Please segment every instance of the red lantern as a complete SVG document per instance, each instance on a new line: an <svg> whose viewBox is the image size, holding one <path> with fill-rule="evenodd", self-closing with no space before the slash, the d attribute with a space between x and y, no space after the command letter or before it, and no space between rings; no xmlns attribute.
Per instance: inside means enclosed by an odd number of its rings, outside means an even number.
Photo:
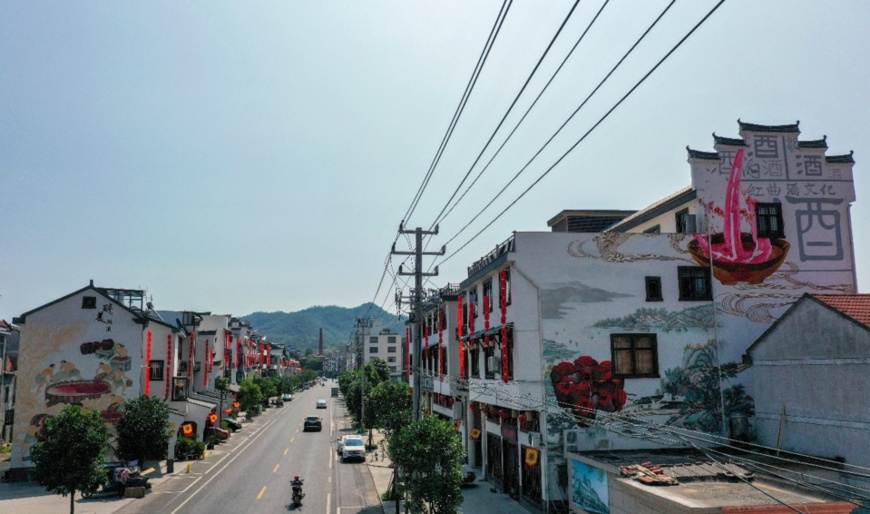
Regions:
<svg viewBox="0 0 870 514"><path fill-rule="evenodd" d="M500 409L499 413L499 417L502 419L506 419L506 418L510 417L510 411L507 409Z"/></svg>
<svg viewBox="0 0 870 514"><path fill-rule="evenodd" d="M472 402L470 405L470 408L472 412L476 412L478 407L476 402Z"/></svg>
<svg viewBox="0 0 870 514"><path fill-rule="evenodd" d="M190 424L184 424L182 427L182 431L185 437L191 437L193 434L194 430L192 425Z"/></svg>
<svg viewBox="0 0 870 514"><path fill-rule="evenodd" d="M213 424L217 422L218 421L218 417L217 414L213 413L211 413L208 417L209 422L210 422Z"/></svg>

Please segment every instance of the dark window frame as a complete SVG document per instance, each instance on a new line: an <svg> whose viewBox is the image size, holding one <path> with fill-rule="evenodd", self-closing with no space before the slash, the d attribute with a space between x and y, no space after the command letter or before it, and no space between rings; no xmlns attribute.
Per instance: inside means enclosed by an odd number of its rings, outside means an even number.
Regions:
<svg viewBox="0 0 870 514"><path fill-rule="evenodd" d="M712 284L710 268L698 266L678 266L679 301L708 301L712 300ZM698 285L700 280L703 280L705 291L699 291Z"/></svg>
<svg viewBox="0 0 870 514"><path fill-rule="evenodd" d="M164 381L166 376L165 369L165 360L151 360L148 367L149 371L149 381Z"/></svg>
<svg viewBox="0 0 870 514"><path fill-rule="evenodd" d="M611 339L611 351L612 371L614 377L623 378L660 378L658 358L658 353L657 334L653 333L614 333L610 335ZM638 362L638 354L643 351L650 352L651 370L640 370ZM623 358L621 354L627 351L630 361L629 366L631 371L627 372L620 372L622 360ZM651 343L649 348L638 346L644 338ZM625 342L625 338L629 344L628 348L617 347L619 342Z"/></svg>
<svg viewBox="0 0 870 514"><path fill-rule="evenodd" d="M688 208L675 212L675 233L688 233L689 217L689 212Z"/></svg>
<svg viewBox="0 0 870 514"><path fill-rule="evenodd" d="M762 237L772 239L776 239L784 237L784 233L782 209L782 204L774 202L770 203L759 203L755 204L757 233L758 237Z"/></svg>
<svg viewBox="0 0 870 514"><path fill-rule="evenodd" d="M96 296L82 296L82 309L96 309L97 307Z"/></svg>
<svg viewBox="0 0 870 514"><path fill-rule="evenodd" d="M489 297L488 305L489 313L493 311L494 298L492 293L493 291L493 279L489 278L483 282L482 287L483 297Z"/></svg>
<svg viewBox="0 0 870 514"><path fill-rule="evenodd" d="M644 234L653 234L657 235L661 233L661 228L660 224L656 225L644 230L643 231Z"/></svg>
<svg viewBox="0 0 870 514"><path fill-rule="evenodd" d="M469 349L470 374L470 378L480 378L480 349L479 345Z"/></svg>
<svg viewBox="0 0 870 514"><path fill-rule="evenodd" d="M663 301L662 284L661 276L645 276L645 282L646 302L658 302Z"/></svg>

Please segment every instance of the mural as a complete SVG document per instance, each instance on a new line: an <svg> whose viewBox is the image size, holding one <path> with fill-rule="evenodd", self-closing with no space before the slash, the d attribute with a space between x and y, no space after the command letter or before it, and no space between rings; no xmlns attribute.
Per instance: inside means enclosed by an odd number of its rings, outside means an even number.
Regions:
<svg viewBox="0 0 870 514"><path fill-rule="evenodd" d="M607 474L604 470L590 466L578 460L572 460L572 502L578 507L591 514L609 514L608 483Z"/></svg>
<svg viewBox="0 0 870 514"><path fill-rule="evenodd" d="M706 304L700 306L687 308L680 311L669 311L664 308L639 308L634 313L615 318L608 318L595 322L592 326L598 328L617 328L633 330L643 330L658 329L664 332L679 331L684 331L691 328L712 328L723 324L716 324L712 305Z"/></svg>
<svg viewBox="0 0 870 514"><path fill-rule="evenodd" d="M790 246L788 242L781 238L772 239L759 236L756 215L756 201L749 192L743 193L740 188L741 176L743 172L743 149L736 152L728 180L724 207L717 206L712 200L708 205L712 235L694 234L694 240L688 244L688 250L697 263L705 267L712 267L714 277L726 286L740 283L759 284L779 268L785 260ZM722 227L718 226L718 219L722 219Z"/></svg>
<svg viewBox="0 0 870 514"><path fill-rule="evenodd" d="M613 377L611 360L599 362L590 356L583 355L572 362L562 361L550 370L550 378L554 388L556 398L560 406L572 412L577 419L595 419L596 410L608 412L619 412L626 402L627 395L623 389L623 381Z"/></svg>
<svg viewBox="0 0 870 514"><path fill-rule="evenodd" d="M724 400L724 419L740 417L747 418L755 414L753 399L745 393L743 384L737 384L723 390L720 398L720 381L735 377L749 366L739 363L723 363L721 367L717 366L715 340L709 340L706 344L685 346L682 366L667 370L661 382L663 393L671 396L673 406L678 407L678 412L670 417L667 424L710 433L721 433L723 428L722 400Z"/></svg>
<svg viewBox="0 0 870 514"><path fill-rule="evenodd" d="M572 303L607 302L617 299L633 296L629 294L617 293L593 287L577 282L573 282L558 285L541 291L540 300L541 316L545 319L561 319L569 316L572 309L567 306Z"/></svg>

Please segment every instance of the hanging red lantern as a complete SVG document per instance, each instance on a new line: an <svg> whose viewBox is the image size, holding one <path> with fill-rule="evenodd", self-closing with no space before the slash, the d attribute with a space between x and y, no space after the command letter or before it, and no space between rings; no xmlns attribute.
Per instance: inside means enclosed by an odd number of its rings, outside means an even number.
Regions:
<svg viewBox="0 0 870 514"><path fill-rule="evenodd" d="M502 419L507 419L509 416L510 418L510 411L507 409L500 409L499 412L499 417Z"/></svg>
<svg viewBox="0 0 870 514"><path fill-rule="evenodd" d="M476 412L478 407L476 402L471 402L470 407L470 408L472 412Z"/></svg>
<svg viewBox="0 0 870 514"><path fill-rule="evenodd" d="M194 434L194 429L192 425L190 424L186 424L182 425L182 431L184 436L186 437L190 437Z"/></svg>
<svg viewBox="0 0 870 514"><path fill-rule="evenodd" d="M217 414L213 413L211 413L208 417L209 422L210 422L213 424L217 422L218 421L218 417Z"/></svg>

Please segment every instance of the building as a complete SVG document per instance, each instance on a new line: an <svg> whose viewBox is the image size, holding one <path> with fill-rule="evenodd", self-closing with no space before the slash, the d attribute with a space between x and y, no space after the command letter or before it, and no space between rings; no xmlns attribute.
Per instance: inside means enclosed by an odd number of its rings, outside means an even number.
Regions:
<svg viewBox="0 0 870 514"><path fill-rule="evenodd" d="M550 220L551 232L518 232L469 267L457 301L462 357L467 364L468 404L465 414L471 427L479 427L483 474L503 491L532 508L570 504L571 476L568 463L590 452L658 449L667 439L649 430L647 423L745 440L751 436L753 373L741 356L804 293L832 295L854 293L856 284L849 205L855 200L851 155L828 156L826 140L800 141L798 125L766 126L739 122L740 138L714 137L713 153L688 149L691 185L639 212L567 210ZM675 447L691 447L677 439Z"/></svg>
<svg viewBox="0 0 870 514"><path fill-rule="evenodd" d="M754 370L756 379L753 391L756 409L755 426L760 444L800 454L821 457L834 461L833 468L842 464L870 469L870 404L855 399L867 397L870 392L870 295L828 295L806 294L795 303L747 349L746 355ZM843 473L839 482L857 482L851 475ZM863 486L867 487L866 477Z"/></svg>
<svg viewBox="0 0 870 514"><path fill-rule="evenodd" d="M16 392L16 376L20 333L18 327L4 320L0 320L0 411L2 423L0 427L0 441L5 443L11 440L14 434L13 428Z"/></svg>
<svg viewBox="0 0 870 514"><path fill-rule="evenodd" d="M362 352L364 356L364 364L370 363L372 359L377 358L385 361L392 377L399 377L402 373L402 350L404 342L401 335L393 331L388 327L384 328L374 327L374 331L370 328L361 333L362 343Z"/></svg>

